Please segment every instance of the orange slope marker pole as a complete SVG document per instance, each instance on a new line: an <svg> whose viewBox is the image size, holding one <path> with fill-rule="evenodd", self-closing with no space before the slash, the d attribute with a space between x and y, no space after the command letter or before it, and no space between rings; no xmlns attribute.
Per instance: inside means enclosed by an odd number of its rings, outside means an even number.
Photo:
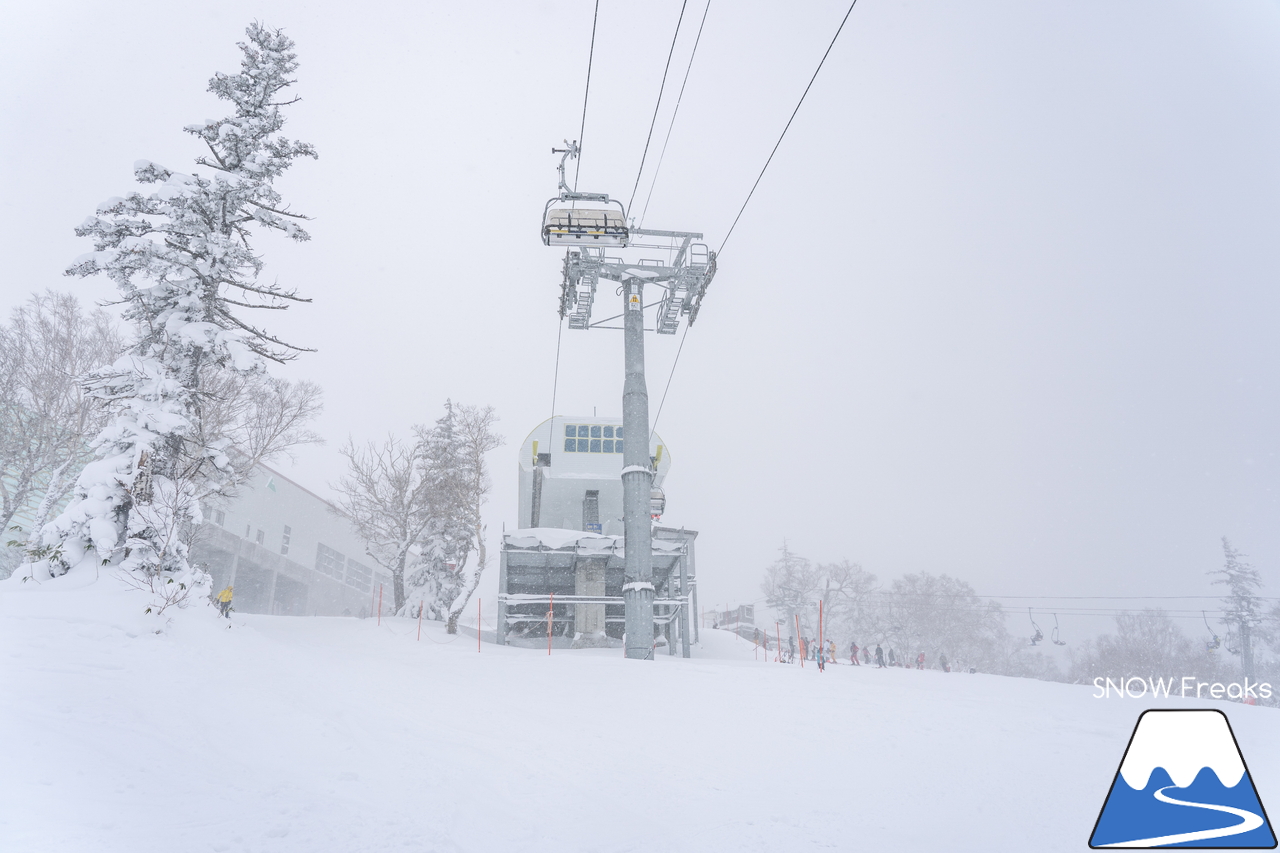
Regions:
<svg viewBox="0 0 1280 853"><path fill-rule="evenodd" d="M801 666L804 668L806 650L804 647L803 640L800 635L800 625L798 619L798 613L795 614L798 649L801 659Z"/></svg>
<svg viewBox="0 0 1280 853"><path fill-rule="evenodd" d="M420 641L421 637L421 628L423 611L425 606L425 600L424 598L420 605L419 615L418 619L417 640Z"/></svg>
<svg viewBox="0 0 1280 853"><path fill-rule="evenodd" d="M780 622L775 622L777 646L775 658L775 662L781 662L781 658L780 653L781 649L780 638Z"/></svg>

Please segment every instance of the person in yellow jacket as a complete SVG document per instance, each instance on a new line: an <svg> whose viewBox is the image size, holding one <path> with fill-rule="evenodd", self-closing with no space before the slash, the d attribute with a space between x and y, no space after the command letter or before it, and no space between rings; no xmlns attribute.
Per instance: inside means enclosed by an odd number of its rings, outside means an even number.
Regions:
<svg viewBox="0 0 1280 853"><path fill-rule="evenodd" d="M219 608L223 616L229 618L229 613L233 596L233 586L228 586L217 595L216 600Z"/></svg>

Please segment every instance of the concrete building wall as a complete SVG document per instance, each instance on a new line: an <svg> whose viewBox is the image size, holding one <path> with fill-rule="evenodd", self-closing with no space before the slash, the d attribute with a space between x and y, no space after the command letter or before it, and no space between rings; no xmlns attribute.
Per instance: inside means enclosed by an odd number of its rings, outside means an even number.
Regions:
<svg viewBox="0 0 1280 853"><path fill-rule="evenodd" d="M590 416L571 417L557 416L538 425L524 440L519 456L519 528L531 528L538 455L550 455L550 463L541 470L540 527L580 530L615 535L622 535L622 454L619 450L622 419ZM658 459L654 485L660 487L670 466L671 456L661 437L655 434L651 439L649 455ZM584 501L588 491L597 492L599 530L589 531L584 519ZM573 440L575 449L571 452L565 448ZM575 434L571 439L566 433L572 428Z"/></svg>
<svg viewBox="0 0 1280 853"><path fill-rule="evenodd" d="M214 502L204 508L205 520L192 547L192 559L203 564L213 576L215 591L233 584L235 609L242 612L288 615L367 615L375 608L378 585L390 586L390 575L375 567L356 531L325 500L266 466L260 466L236 496Z"/></svg>

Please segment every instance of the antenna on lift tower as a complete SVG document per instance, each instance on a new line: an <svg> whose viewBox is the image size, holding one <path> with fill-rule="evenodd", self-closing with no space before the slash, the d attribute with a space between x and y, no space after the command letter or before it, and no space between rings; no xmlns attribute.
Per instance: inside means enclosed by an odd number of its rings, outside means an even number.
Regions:
<svg viewBox="0 0 1280 853"><path fill-rule="evenodd" d="M644 331L675 335L684 316L692 326L716 269L716 254L702 242L702 233L635 228L628 225L625 205L605 194L571 191L565 177L566 162L580 153L577 143L566 140L566 148L551 150L560 154L558 195L546 202L542 224L542 241L549 246L566 246L558 314L574 330L603 328L624 330L625 374L623 401L624 458L622 475L624 495L625 556L623 597L625 605L626 657L651 659L654 639L653 624L652 518L662 513L666 497L652 487L655 461L649 455L650 429L644 359ZM592 316L598 285L601 279L618 283L623 300L622 312L597 321ZM663 291L657 303L644 304L646 285ZM645 310L657 306L653 329L644 329ZM607 255L605 249L626 250L634 259ZM635 250L648 250L657 257L639 257ZM622 319L622 326L604 325Z"/></svg>

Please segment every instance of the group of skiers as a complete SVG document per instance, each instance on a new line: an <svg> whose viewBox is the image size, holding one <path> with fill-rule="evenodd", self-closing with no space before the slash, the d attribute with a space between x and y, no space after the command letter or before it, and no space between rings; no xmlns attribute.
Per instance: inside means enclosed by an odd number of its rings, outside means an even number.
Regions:
<svg viewBox="0 0 1280 853"><path fill-rule="evenodd" d="M780 659L787 664L799 660L814 661L820 670L825 670L825 663L837 663L837 647L834 640L819 641L812 638L788 636L786 648L780 649ZM896 667L910 668L910 664L898 656L892 647L886 652L878 642L873 651L868 648L860 647L855 641L850 643L849 654L850 663L855 666L875 664L877 668ZM768 652L769 646L767 635L756 629L755 642ZM924 651L920 651L914 661L915 669L922 670L926 669L926 656ZM938 668L950 673L951 667L945 654L940 654L937 663Z"/></svg>
<svg viewBox="0 0 1280 853"><path fill-rule="evenodd" d="M855 641L850 643L850 657L852 665L860 665L859 656L861 651L862 663L870 665L873 659L878 668L895 667L910 668L911 664L904 658L899 658L892 647L888 650L887 657L881 645L877 643L873 654L868 648L860 648ZM914 667L919 670L926 670L926 656L924 651L920 651L914 660ZM946 672L951 672L951 666L944 652L938 658L938 667Z"/></svg>

